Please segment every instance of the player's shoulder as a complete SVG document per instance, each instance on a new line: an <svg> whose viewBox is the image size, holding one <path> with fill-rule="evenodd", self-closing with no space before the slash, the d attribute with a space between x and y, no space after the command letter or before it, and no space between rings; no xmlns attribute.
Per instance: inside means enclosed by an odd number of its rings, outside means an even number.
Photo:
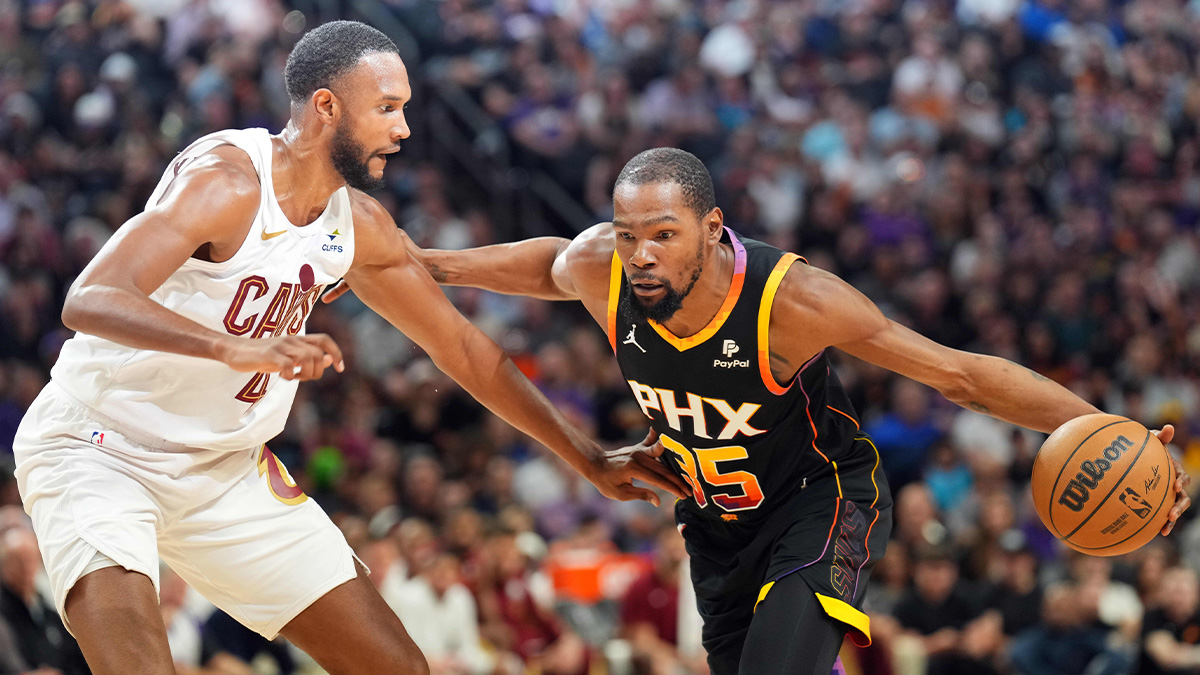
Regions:
<svg viewBox="0 0 1200 675"><path fill-rule="evenodd" d="M368 194L355 188L347 187L354 229L356 250L355 265L383 264L395 266L407 264L411 259L409 253L415 248L407 234L398 226L390 212L376 199Z"/></svg>
<svg viewBox="0 0 1200 675"><path fill-rule="evenodd" d="M376 235L380 234L397 235L407 240L407 234L400 229L389 211L375 198L359 189L347 187L352 216L356 231L366 234Z"/></svg>
<svg viewBox="0 0 1200 675"><path fill-rule="evenodd" d="M604 222L592 226L575 237L567 247L564 256L574 279L600 279L607 282L615 247L615 236L611 222Z"/></svg>
<svg viewBox="0 0 1200 675"><path fill-rule="evenodd" d="M352 187L346 187L348 194L353 216L356 224L375 225L387 224L391 225L394 221L384 206L375 198L363 191Z"/></svg>
<svg viewBox="0 0 1200 675"><path fill-rule="evenodd" d="M796 260L785 273L777 289L774 304L776 311L791 314L798 318L810 318L814 315L822 315L842 305L846 299L846 293L852 290L849 284L833 273L811 265L801 260Z"/></svg>
<svg viewBox="0 0 1200 675"><path fill-rule="evenodd" d="M208 208L223 210L256 210L261 196L261 184L253 163L244 150L229 144L222 144L197 155L175 162L172 170L175 175L161 203L169 203L173 198L185 201L202 200Z"/></svg>

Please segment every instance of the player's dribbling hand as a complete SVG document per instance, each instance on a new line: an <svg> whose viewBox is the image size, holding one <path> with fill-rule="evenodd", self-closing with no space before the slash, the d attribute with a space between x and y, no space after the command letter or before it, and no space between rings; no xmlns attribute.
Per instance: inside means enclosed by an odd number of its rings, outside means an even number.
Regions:
<svg viewBox="0 0 1200 675"><path fill-rule="evenodd" d="M250 340L233 338L224 345L219 359L237 371L246 372L278 373L284 380L313 380L321 377L325 369L331 366L339 373L345 369L341 350L329 336L324 333Z"/></svg>
<svg viewBox="0 0 1200 675"><path fill-rule="evenodd" d="M1170 533L1181 514L1189 508L1191 500L1184 489L1191 483L1191 477L1184 470L1182 465L1172 456L1171 460L1177 476L1175 483L1176 501L1168 516L1168 520L1161 531L1164 536ZM1162 429L1154 431L1160 442L1165 446L1173 439L1174 431L1173 425L1167 424Z"/></svg>
<svg viewBox="0 0 1200 675"><path fill-rule="evenodd" d="M599 455L587 477L606 497L623 501L641 499L659 506L659 496L650 489L634 486L632 482L634 478L666 491L679 498L685 498L689 493L685 483L658 460L664 450L656 432L652 429L641 443L603 452Z"/></svg>

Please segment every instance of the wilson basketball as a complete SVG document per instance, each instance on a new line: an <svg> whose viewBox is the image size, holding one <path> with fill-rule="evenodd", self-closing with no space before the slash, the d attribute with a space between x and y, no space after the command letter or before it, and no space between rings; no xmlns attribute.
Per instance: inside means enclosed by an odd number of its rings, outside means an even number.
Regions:
<svg viewBox="0 0 1200 675"><path fill-rule="evenodd" d="M1161 530L1175 501L1175 472L1168 451L1146 427L1128 418L1109 414L1091 414L1076 418L1062 425L1046 440L1035 459L1032 475L1032 493L1039 516L1049 530L1075 550L1096 556L1116 556L1135 550L1153 539Z"/></svg>

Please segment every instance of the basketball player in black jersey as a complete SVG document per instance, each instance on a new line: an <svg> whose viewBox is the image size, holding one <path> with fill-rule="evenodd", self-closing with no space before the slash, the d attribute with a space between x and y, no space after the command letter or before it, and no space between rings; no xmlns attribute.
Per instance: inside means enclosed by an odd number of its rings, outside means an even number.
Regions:
<svg viewBox="0 0 1200 675"><path fill-rule="evenodd" d="M653 428L646 442L691 486L692 497L676 504L676 518L692 560L692 573L710 666L714 675L829 675L846 632L858 645L870 643L870 627L861 605L870 570L884 552L891 527L892 502L876 448L864 433L826 353L832 347L929 385L958 404L1034 430L1049 432L1071 418L1099 411L1058 384L1007 360L948 349L886 318L866 297L832 274L811 267L797 256L740 236L723 226L708 172L697 158L678 149L660 148L640 153L625 166L614 187L614 220L586 230L574 240L543 238L464 251L412 251L439 282L544 298L580 300L606 332L631 391ZM1162 533L1166 534L1190 501L1182 492ZM1168 442L1174 430L1167 426L1158 437ZM1175 490L1181 491L1188 478L1182 473Z"/></svg>

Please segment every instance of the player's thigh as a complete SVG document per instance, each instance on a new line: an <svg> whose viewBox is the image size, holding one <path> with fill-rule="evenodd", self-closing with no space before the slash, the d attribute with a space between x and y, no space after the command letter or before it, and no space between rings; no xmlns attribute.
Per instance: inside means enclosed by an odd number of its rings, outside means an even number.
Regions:
<svg viewBox="0 0 1200 675"><path fill-rule="evenodd" d="M289 621L327 592L357 576L353 554L343 535L318 505L296 488L280 462L267 450L217 455L198 465L191 480L197 484L194 500L169 520L158 541L162 558L191 586L246 627L272 640Z"/></svg>
<svg viewBox="0 0 1200 675"><path fill-rule="evenodd" d="M290 621L281 631L282 635L313 657L321 667L333 675L370 674L423 675L428 673L428 664L398 618L367 578L366 572L363 568L356 578L331 590Z"/></svg>
<svg viewBox="0 0 1200 675"><path fill-rule="evenodd" d="M830 675L847 631L847 625L828 616L811 589L799 574L791 574L775 582L767 595L757 607L743 646L739 674L747 675Z"/></svg>

